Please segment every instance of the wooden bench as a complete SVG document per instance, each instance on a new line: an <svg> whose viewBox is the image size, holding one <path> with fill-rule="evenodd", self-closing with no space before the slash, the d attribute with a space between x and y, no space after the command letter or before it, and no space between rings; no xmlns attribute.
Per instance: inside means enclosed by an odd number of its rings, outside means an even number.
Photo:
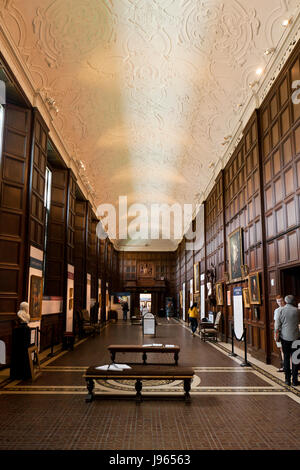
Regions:
<svg viewBox="0 0 300 470"><path fill-rule="evenodd" d="M190 397L191 381L194 375L194 370L190 367L166 366L158 366L132 365L130 369L126 369L118 371L107 369L109 370L100 370L93 366L89 367L83 377L86 379L88 394L86 398L86 402L91 402L95 397L93 392L94 386L94 380L110 380L114 379L119 380L135 380L136 400L137 402L141 402L142 398L141 392L142 390L142 382L146 380L183 380L184 393L183 397L187 403L190 401Z"/></svg>
<svg viewBox="0 0 300 470"><path fill-rule="evenodd" d="M134 352L143 353L142 358L145 365L148 357L146 353L174 353L175 364L178 365L178 363L180 348L178 345L174 345L174 347L168 347L164 345L160 346L156 346L130 345L109 345L108 350L110 351L112 363L115 361L115 357L117 352L127 353L128 352Z"/></svg>

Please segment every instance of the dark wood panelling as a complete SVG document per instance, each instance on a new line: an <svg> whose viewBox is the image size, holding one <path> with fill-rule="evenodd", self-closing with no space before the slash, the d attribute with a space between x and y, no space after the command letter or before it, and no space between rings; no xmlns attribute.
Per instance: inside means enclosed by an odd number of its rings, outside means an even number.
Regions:
<svg viewBox="0 0 300 470"><path fill-rule="evenodd" d="M1 160L0 189L0 322L2 314L7 313L16 314L19 304L23 299L24 250L26 241L26 211L28 170L30 143L31 115L29 110L10 105L6 105L5 110L3 153Z"/></svg>
<svg viewBox="0 0 300 470"><path fill-rule="evenodd" d="M121 282L119 283L120 291L132 292L132 301L131 306L133 314L135 307L139 308L139 294L146 291L152 294L152 308L154 313L158 313L159 309L165 306L165 297L170 296L174 298L174 303L176 300L175 272L175 252L119 252L118 255L119 274ZM138 265L145 262L152 263L154 268L152 277L147 278L143 278L138 275Z"/></svg>
<svg viewBox="0 0 300 470"><path fill-rule="evenodd" d="M75 237L75 215L76 193L76 179L72 171L68 170L69 175L68 176L69 180L68 187L68 207L67 230L67 263L74 265L74 259Z"/></svg>
<svg viewBox="0 0 300 470"><path fill-rule="evenodd" d="M63 333L65 330L65 325L64 316L61 312L57 314L43 315L42 318L41 324L40 347L41 351L42 351L55 345L61 344L63 339Z"/></svg>
<svg viewBox="0 0 300 470"><path fill-rule="evenodd" d="M78 310L86 307L86 290L87 270L87 266L86 262L87 258L87 240L88 208L88 201L80 201L76 200L75 207L75 239L74 262L75 267L74 280L74 313Z"/></svg>
<svg viewBox="0 0 300 470"><path fill-rule="evenodd" d="M45 215L44 202L45 180L45 175L47 160L47 153L48 129L38 111L34 109L33 133L32 144L31 167L31 176L30 187L31 191L30 198L30 209L29 226L30 242L42 250L44 250L44 229Z"/></svg>
<svg viewBox="0 0 300 470"><path fill-rule="evenodd" d="M267 277L269 293L268 300L270 316L268 327L268 332L271 352L273 363L278 360L278 350L273 339L273 331L274 327L273 316L274 309L278 307L275 300L276 294L285 295L292 293L299 296L298 290L293 289L293 281L297 282L296 272L300 272L299 260L300 256L300 181L299 177L300 159L300 105L292 103L292 81L300 79L299 58L299 46L293 54L266 98L261 108L262 121L261 126L262 139L267 142L262 154L263 166L263 184L266 224ZM297 266L291 277L285 268Z"/></svg>
<svg viewBox="0 0 300 470"><path fill-rule="evenodd" d="M65 245L67 200L68 186L68 174L67 170L53 169L52 174L51 202L48 226L46 260L45 287L44 294L50 296L59 296L63 297L64 293L65 261Z"/></svg>

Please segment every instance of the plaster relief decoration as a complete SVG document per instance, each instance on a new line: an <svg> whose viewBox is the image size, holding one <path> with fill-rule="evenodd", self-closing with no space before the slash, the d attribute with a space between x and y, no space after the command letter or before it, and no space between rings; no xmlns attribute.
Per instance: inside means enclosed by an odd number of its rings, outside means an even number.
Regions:
<svg viewBox="0 0 300 470"><path fill-rule="evenodd" d="M20 83L30 83L32 96L28 97L45 110L50 122L50 136L57 148L64 147L66 163L84 161L85 169L82 173L75 167L76 175L95 205L111 204L118 210L118 196L126 196L128 205L142 203L148 208L153 204L202 204L218 172L224 166L242 134L243 127L287 58L299 34L299 0L200 0L0 0L0 45L5 44L10 47L0 47L8 63L21 64L15 70ZM144 231L144 240L114 236L120 249L158 250L175 250L179 240L172 236L167 239L150 239L150 234ZM286 27L281 23L292 18Z"/></svg>
<svg viewBox="0 0 300 470"><path fill-rule="evenodd" d="M52 2L38 2L49 7L42 8L38 7L36 11L36 15L33 20L33 29L38 38L37 45L43 55L48 66L53 67L65 66L69 62L78 62L96 48L99 44L105 48L113 39L113 25L111 21L113 15L109 6L109 2L94 0L81 0L80 2L72 0L56 0Z"/></svg>

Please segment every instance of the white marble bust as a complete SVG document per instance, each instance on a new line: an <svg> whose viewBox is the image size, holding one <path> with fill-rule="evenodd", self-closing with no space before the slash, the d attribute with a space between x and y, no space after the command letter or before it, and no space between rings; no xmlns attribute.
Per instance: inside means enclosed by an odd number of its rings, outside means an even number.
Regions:
<svg viewBox="0 0 300 470"><path fill-rule="evenodd" d="M20 309L17 313L17 315L21 323L26 323L27 325L30 321L29 308L29 304L26 302L22 302L20 305Z"/></svg>

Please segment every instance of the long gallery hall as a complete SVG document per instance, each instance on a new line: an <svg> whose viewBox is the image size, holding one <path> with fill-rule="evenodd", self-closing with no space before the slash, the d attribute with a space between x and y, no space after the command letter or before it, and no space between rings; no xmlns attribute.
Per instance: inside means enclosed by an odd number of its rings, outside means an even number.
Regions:
<svg viewBox="0 0 300 470"><path fill-rule="evenodd" d="M111 465L133 465L143 468L160 465L192 465L211 451L246 451L247 456L259 451L288 451L287 460L300 448L300 5L298 0L133 0L9 0L0 3L0 455L12 456L28 450L38 457L40 450L55 456L60 451L79 451L84 456L96 451Z"/></svg>

